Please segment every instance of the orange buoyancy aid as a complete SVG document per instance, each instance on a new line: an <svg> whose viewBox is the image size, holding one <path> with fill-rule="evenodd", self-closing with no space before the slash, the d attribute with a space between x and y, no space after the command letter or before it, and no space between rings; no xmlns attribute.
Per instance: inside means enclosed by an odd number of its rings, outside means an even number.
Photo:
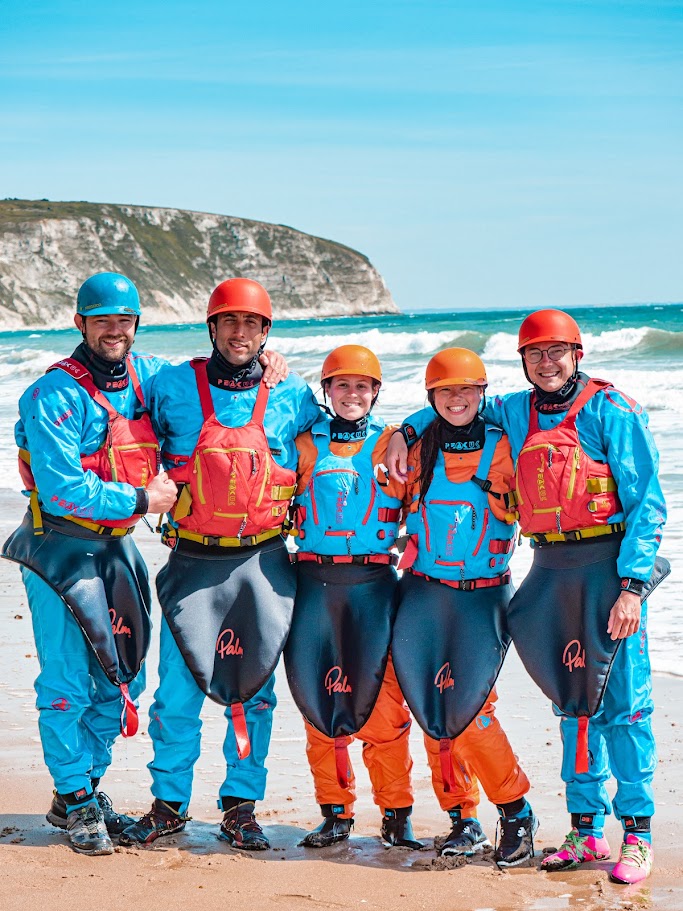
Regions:
<svg viewBox="0 0 683 911"><path fill-rule="evenodd" d="M101 447L92 454L79 456L84 471L91 470L103 481L127 483L137 488L146 486L158 472L160 465L160 447L145 405L144 397L138 377L130 360L126 366L137 398L143 410L137 419L129 419L116 410L104 394L96 387L91 374L81 363L71 358L66 358L50 366L47 372L57 369L63 370L70 376L108 413L108 424L105 439ZM37 490L30 464L30 454L25 450L19 450L19 470L26 489L36 494ZM141 519L142 515L134 515L128 518L115 520L95 518L96 525L108 528L130 528ZM87 525L93 524L76 516L66 516L69 520Z"/></svg>
<svg viewBox="0 0 683 911"><path fill-rule="evenodd" d="M206 536L236 539L255 538L268 531L277 531L283 524L296 484L296 472L279 465L272 457L263 424L269 393L268 387L260 383L251 420L241 427L230 428L220 423L216 417L204 357L190 361L195 373L204 422L193 453L186 463L170 470L168 475L177 483L185 485L170 515L180 529Z"/></svg>
<svg viewBox="0 0 683 911"><path fill-rule="evenodd" d="M561 423L549 430L540 430L537 411L534 406L535 394L531 396L528 434L518 456L513 484L516 501L516 518L524 535L559 535L609 525L610 517L622 510L615 481L608 464L595 461L582 449L576 426L576 417L585 404L599 391L612 385L606 381L590 379L575 400Z"/></svg>

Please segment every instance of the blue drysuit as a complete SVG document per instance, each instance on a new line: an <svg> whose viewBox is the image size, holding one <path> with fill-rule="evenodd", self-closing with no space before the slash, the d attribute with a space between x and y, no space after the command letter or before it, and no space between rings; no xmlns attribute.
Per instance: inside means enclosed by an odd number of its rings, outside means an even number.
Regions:
<svg viewBox="0 0 683 911"><path fill-rule="evenodd" d="M122 704L120 689L108 680L76 621L58 594L37 575L22 566L41 672L35 681L40 734L45 760L59 794L91 789L91 780L101 778L111 761L112 744L119 733ZM103 481L91 471L83 471L79 456L95 453L104 443L108 421L107 413L75 380L61 370L52 370L33 383L20 398L15 437L18 446L31 452L31 467L37 485L42 512L59 517L73 515L93 521L126 519L135 513L136 493L131 484ZM126 389L104 393L117 411L128 418L133 418L138 400L131 382ZM165 361L133 352L130 356L146 396L148 381ZM144 666L128 687L134 701L144 689Z"/></svg>
<svg viewBox="0 0 683 911"><path fill-rule="evenodd" d="M149 766L152 776L152 794L159 799L180 804L180 812L184 814L190 802L194 765L200 753L201 721L199 716L205 697L188 668L166 621L162 619L159 675L160 681L150 713L150 732L154 747L154 757ZM194 370L189 362L162 369L153 381L150 403L153 423L162 444L162 459L169 469L188 458L194 451L203 423L203 418ZM243 705L251 752L243 760L238 757L230 710L226 710L227 729L223 747L227 774L219 790L219 798L230 796L259 801L264 797L267 771L265 766L270 740L273 710L275 706L274 679L272 675L260 691ZM284 467L296 469L297 454L294 442L298 434L310 428L319 417L320 410L310 389L300 377L292 374L270 391L263 425L274 460ZM251 420L258 388L237 391L211 386L210 390L217 420L226 427L241 427ZM258 562L268 555L255 553L254 573L260 572ZM201 563L198 559L197 587L202 586Z"/></svg>
<svg viewBox="0 0 683 911"><path fill-rule="evenodd" d="M653 816L654 812L652 780L658 758L651 726L653 706L647 638L647 603L642 606L640 631L623 641L614 661L601 707L588 727L588 748L593 760L588 773L576 774L575 765L578 719L562 716L563 761L562 777L566 784L568 812L595 815L594 826L600 828L605 815L613 809L617 818ZM575 421L581 445L591 459L609 464L623 509L609 518L609 522L625 522L626 526L617 561L618 576L649 580L666 518L666 508L658 476L658 454L643 408L623 393L610 388L596 393L580 411ZM515 462L528 435L531 390L488 399L484 419L502 427L508 435ZM433 410L427 407L405 421L420 435L433 418ZM554 414L538 413L540 430L548 430L562 422L565 412ZM613 804L604 785L612 773L617 781L617 791Z"/></svg>

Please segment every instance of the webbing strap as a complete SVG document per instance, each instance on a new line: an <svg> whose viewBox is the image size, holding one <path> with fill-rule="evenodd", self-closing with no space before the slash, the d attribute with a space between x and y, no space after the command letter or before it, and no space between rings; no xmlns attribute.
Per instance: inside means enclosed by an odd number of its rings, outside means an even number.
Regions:
<svg viewBox="0 0 683 911"><path fill-rule="evenodd" d="M137 709L129 694L128 686L125 684L120 684L120 689L123 702L123 707L120 722L120 729L123 737L132 737L137 733L139 725L139 721Z"/></svg>
<svg viewBox="0 0 683 911"><path fill-rule="evenodd" d="M335 763L338 783L344 789L348 789L349 761L348 750L346 737L335 737L334 747L335 751Z"/></svg>
<svg viewBox="0 0 683 911"><path fill-rule="evenodd" d="M30 493L29 503L33 520L34 535L44 535L44 528L42 520L42 515L39 504L37 489L34 488Z"/></svg>
<svg viewBox="0 0 683 911"><path fill-rule="evenodd" d="M400 560L398 567L401 570L410 569L413 565L418 555L418 535L411 535L409 538Z"/></svg>
<svg viewBox="0 0 683 911"><path fill-rule="evenodd" d="M215 411L211 394L206 367L207 362L207 358L196 358L189 361L195 373L198 391L203 417L205 422L214 415Z"/></svg>
<svg viewBox="0 0 683 911"><path fill-rule="evenodd" d="M250 743L243 706L241 703L233 703L230 707L234 733L236 742L238 757L241 760L249 756L251 751Z"/></svg>
<svg viewBox="0 0 683 911"><path fill-rule="evenodd" d="M268 387L261 381L258 391L254 408L252 415L252 421L263 427L264 418L270 391Z"/></svg>
<svg viewBox="0 0 683 911"><path fill-rule="evenodd" d="M451 744L452 742L450 738L441 738L439 743L440 757L440 762L444 792L449 793L455 789L455 779L451 753Z"/></svg>
<svg viewBox="0 0 683 911"><path fill-rule="evenodd" d="M588 716L580 716L578 719L578 730L575 763L575 773L582 774L589 772L588 739L588 730L589 720Z"/></svg>

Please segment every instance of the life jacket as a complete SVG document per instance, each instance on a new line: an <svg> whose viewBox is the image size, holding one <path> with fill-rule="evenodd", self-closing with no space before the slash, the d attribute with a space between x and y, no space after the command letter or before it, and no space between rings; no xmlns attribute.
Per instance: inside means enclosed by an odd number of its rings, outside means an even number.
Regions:
<svg viewBox="0 0 683 911"><path fill-rule="evenodd" d="M290 500L295 490L296 473L292 470L283 468L272 457L263 424L269 393L268 387L260 383L251 420L243 426L234 428L223 426L216 417L206 368L206 357L190 361L195 373L204 422L193 453L185 463L169 471L169 476L177 483L185 485L171 513L180 530L204 539L221 538L216 543L234 542L237 546L245 537L257 544L261 536L270 531L276 534L285 520Z"/></svg>
<svg viewBox="0 0 683 911"><path fill-rule="evenodd" d="M491 486L488 477L497 444L502 439L502 430L487 425L485 439L476 473L471 479L459 483L448 480L444 454L439 452L426 498L406 519L406 529L413 539L410 558L401 561L400 566L437 579L460 581L498 577L505 572L514 548L514 526L498 519L490 508L488 499ZM417 541L417 555L413 554L415 538ZM419 493L414 496L413 505L419 500Z"/></svg>
<svg viewBox="0 0 683 911"><path fill-rule="evenodd" d="M300 551L325 555L354 555L388 553L397 538L401 508L401 500L388 495L384 490L388 482L382 468L373 466L372 455L384 427L375 422L372 423L361 449L352 456L341 456L333 454L330 449L330 422L326 420L315 424L311 431L318 454L310 480L304 491L295 498L294 522L298 533L297 541Z"/></svg>
<svg viewBox="0 0 683 911"><path fill-rule="evenodd" d="M132 364L128 359L128 371L140 408L140 416L130 420L116 410L104 394L95 386L91 373L75 359L66 358L51 366L47 372L58 369L68 373L108 414L107 432L101 447L92 454L79 456L83 471L90 470L105 482L113 481L127 483L135 487L145 487L158 472L160 463L159 446L145 403L141 385ZM36 535L43 533L38 506L36 483L30 466L31 458L27 450L19 449L19 470L26 489L32 493L31 502ZM130 529L140 520L141 514L126 518L115 520L97 518L95 523L75 516L65 516L69 520L93 530L108 529Z"/></svg>
<svg viewBox="0 0 683 911"><path fill-rule="evenodd" d="M542 543L548 540L564 540L567 533L579 533L578 537L589 537L596 533L597 527L610 528L609 518L623 509L617 494L617 487L608 464L595 461L582 449L576 425L576 417L585 404L597 393L611 385L607 381L590 379L575 400L561 423L549 430L539 430L538 414L534 406L535 394L531 394L529 431L518 457L513 485L517 510L512 514L519 522L523 534L527 536L539 535Z"/></svg>

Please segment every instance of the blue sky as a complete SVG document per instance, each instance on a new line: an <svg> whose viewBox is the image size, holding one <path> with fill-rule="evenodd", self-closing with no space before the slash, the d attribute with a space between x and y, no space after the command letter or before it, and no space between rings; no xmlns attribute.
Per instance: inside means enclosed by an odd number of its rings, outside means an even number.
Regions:
<svg viewBox="0 0 683 911"><path fill-rule="evenodd" d="M683 300L683 2L474 0L302 2L163 2L119 0L116 4L0 0L0 197L71 199L166 206L211 211L282 223L347 244L366 253L383 274L400 308L523 307Z"/></svg>

